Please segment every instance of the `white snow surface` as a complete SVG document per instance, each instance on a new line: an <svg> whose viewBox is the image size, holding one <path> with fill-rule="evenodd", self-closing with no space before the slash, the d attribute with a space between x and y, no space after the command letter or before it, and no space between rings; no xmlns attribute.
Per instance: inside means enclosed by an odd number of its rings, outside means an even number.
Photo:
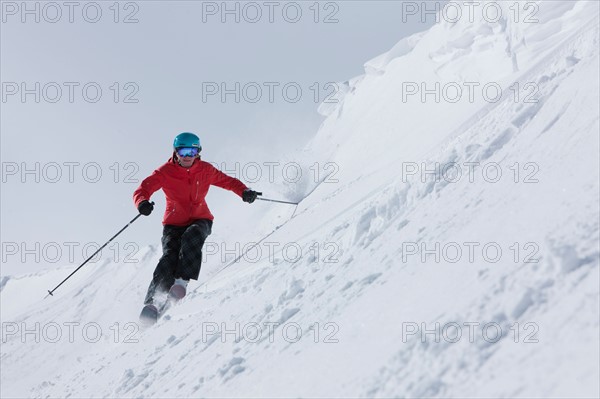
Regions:
<svg viewBox="0 0 600 399"><path fill-rule="evenodd" d="M594 1L540 1L535 23L516 22L510 17L493 24L482 19L440 22L427 31L402 40L391 51L365 63L365 75L347 81L337 104L319 108L328 117L298 160L330 162L333 174L319 184L304 183L305 196L293 216L289 206L277 205L264 215L260 238L277 246L272 257L267 246L224 269L226 263L210 257L203 266L199 281L190 283L188 295L152 328L138 329L137 319L145 292L161 250L151 246L139 254L137 263L117 263L110 259L83 268L50 298L43 295L77 266L70 266L23 276L3 276L0 280L2 331L0 390L3 397L600 397L599 262L599 4ZM410 82L464 87L465 92L458 102L402 95ZM504 90L496 103L483 98L481 87L493 81ZM465 82L482 83L469 100ZM445 175L420 173L449 165Z"/></svg>

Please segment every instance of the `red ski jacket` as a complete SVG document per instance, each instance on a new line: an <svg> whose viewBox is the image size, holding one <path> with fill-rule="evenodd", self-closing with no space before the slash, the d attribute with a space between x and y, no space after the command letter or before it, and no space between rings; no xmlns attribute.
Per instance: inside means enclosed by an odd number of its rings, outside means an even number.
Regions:
<svg viewBox="0 0 600 399"><path fill-rule="evenodd" d="M144 200L149 200L152 194L162 188L166 197L166 208L162 223L165 225L186 226L198 219L206 219L213 220L214 218L204 199L211 184L234 192L241 197L244 190L248 188L241 181L225 174L206 161L196 160L189 169L181 166L172 158L153 172L150 176L143 180L139 187L135 191L133 197L136 207Z"/></svg>

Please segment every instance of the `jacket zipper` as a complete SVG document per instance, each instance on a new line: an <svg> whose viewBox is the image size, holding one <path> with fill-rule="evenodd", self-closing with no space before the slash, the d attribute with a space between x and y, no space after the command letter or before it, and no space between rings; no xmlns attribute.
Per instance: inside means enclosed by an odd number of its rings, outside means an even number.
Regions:
<svg viewBox="0 0 600 399"><path fill-rule="evenodd" d="M165 218L166 219L173 213L175 212L175 207L173 206L172 210L170 212Z"/></svg>

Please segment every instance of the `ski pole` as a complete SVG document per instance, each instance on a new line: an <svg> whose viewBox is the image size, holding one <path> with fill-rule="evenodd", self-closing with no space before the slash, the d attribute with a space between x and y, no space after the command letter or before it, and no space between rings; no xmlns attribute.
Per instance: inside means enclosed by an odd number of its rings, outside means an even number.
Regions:
<svg viewBox="0 0 600 399"><path fill-rule="evenodd" d="M76 269L52 290L48 290L48 295L44 299L49 296L53 296L53 292L56 290L90 260L115 238L121 233L143 214L140 213L135 217L112 237L101 247L92 255L87 259ZM151 204L155 204L152 201Z"/></svg>
<svg viewBox="0 0 600 399"><path fill-rule="evenodd" d="M258 200L266 201L271 202L281 203L288 204L297 205L300 203L284 201L279 200L269 199L257 197Z"/></svg>
<svg viewBox="0 0 600 399"><path fill-rule="evenodd" d="M271 202L281 203L288 204L297 205L300 203L294 202L284 201L280 200L270 199L258 197L256 198L259 200ZM258 195L262 195L262 193L257 193Z"/></svg>

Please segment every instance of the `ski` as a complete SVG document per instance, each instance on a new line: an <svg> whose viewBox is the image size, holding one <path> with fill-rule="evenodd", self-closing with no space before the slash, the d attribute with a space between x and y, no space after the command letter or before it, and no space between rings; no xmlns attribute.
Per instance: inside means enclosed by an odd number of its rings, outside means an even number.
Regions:
<svg viewBox="0 0 600 399"><path fill-rule="evenodd" d="M145 326L150 326L156 324L158 321L170 307L180 301L186 295L186 287L176 284L170 288L170 289L164 301L158 306L154 304L148 304L144 306L139 316L141 324Z"/></svg>
<svg viewBox="0 0 600 399"><path fill-rule="evenodd" d="M140 321L143 326L149 326L154 324L158 321L159 315L159 311L157 307L153 304L149 304L144 306L139 317Z"/></svg>

